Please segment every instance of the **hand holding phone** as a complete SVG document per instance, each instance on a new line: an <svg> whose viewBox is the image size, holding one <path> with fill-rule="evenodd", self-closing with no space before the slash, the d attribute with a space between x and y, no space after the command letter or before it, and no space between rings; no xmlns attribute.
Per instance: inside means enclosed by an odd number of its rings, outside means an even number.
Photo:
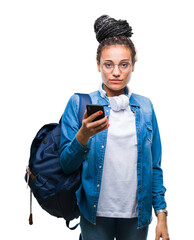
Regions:
<svg viewBox="0 0 194 240"><path fill-rule="evenodd" d="M105 115L103 105L95 105L91 104L93 105L87 105L87 109L84 114L81 127L76 135L77 139L82 145L86 146L90 137L104 130L109 127L109 124L108 117L105 117ZM98 113L101 111L102 111L102 113Z"/></svg>
<svg viewBox="0 0 194 240"><path fill-rule="evenodd" d="M94 113L101 111L102 111L102 114L101 114L92 121L93 122L101 119L105 117L104 109L103 105L88 104L87 106L86 104L87 111L87 115L90 116Z"/></svg>

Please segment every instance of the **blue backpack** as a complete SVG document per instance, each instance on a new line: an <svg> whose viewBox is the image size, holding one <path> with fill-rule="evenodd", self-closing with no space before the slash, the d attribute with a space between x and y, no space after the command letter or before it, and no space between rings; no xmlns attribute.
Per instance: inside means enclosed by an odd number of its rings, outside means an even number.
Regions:
<svg viewBox="0 0 194 240"><path fill-rule="evenodd" d="M69 222L74 219L80 217L80 212L77 203L75 193L79 187L81 183L81 167L73 173L67 176L63 171L60 165L60 161L59 148L60 144L61 122L62 117L58 123L52 123L44 125L38 132L33 140L31 146L29 164L26 170L25 179L31 190L30 193L30 210L29 225L33 224L32 217L32 193L37 200L41 207L50 214L59 218L65 218L67 227L71 229L75 229L80 223L71 228L69 226ZM91 104L92 102L90 96L87 94L74 93L79 95L79 128L81 127L83 118L84 112L86 108L86 104ZM81 234L80 237L81 240Z"/></svg>

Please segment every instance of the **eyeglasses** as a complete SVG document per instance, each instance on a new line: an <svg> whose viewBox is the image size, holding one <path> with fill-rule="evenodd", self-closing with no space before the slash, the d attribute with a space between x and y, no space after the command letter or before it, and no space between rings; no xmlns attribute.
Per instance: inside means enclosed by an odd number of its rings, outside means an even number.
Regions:
<svg viewBox="0 0 194 240"><path fill-rule="evenodd" d="M131 63L129 62L122 62L118 64L115 64L111 62L105 62L102 64L102 68L105 72L110 73L115 69L115 65L118 65L119 70L122 72L126 72L130 71L131 67Z"/></svg>

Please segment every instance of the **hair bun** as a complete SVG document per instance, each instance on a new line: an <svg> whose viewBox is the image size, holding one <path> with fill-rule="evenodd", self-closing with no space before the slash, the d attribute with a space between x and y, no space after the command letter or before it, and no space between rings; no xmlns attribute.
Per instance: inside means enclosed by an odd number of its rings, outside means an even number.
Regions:
<svg viewBox="0 0 194 240"><path fill-rule="evenodd" d="M126 20L115 20L115 19L110 17L107 15L102 15L101 17L97 18L94 24L94 30L96 34L96 38L99 43L101 43L105 38L117 36L121 36L131 37L133 33L132 32L132 28L131 28Z"/></svg>

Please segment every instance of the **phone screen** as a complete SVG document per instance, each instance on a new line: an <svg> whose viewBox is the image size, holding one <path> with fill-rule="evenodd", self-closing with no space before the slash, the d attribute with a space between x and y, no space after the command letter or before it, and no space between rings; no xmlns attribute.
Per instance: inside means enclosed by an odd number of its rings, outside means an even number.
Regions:
<svg viewBox="0 0 194 240"><path fill-rule="evenodd" d="M105 117L104 109L103 105L88 104L87 106L86 104L87 112L88 116L89 116L96 112L100 111L104 112L103 113L93 120L93 122L101 119Z"/></svg>

